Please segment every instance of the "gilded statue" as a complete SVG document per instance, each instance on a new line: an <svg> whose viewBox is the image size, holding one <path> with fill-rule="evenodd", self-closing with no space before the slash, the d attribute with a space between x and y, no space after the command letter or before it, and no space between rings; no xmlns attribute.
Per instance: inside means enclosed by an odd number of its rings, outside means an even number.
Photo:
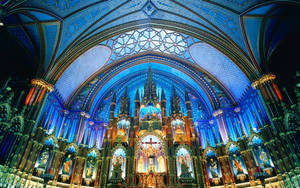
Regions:
<svg viewBox="0 0 300 188"><path fill-rule="evenodd" d="M46 167L49 157L49 150L47 147L41 154L40 163L38 167L39 168L44 169Z"/></svg>
<svg viewBox="0 0 300 188"><path fill-rule="evenodd" d="M92 178L94 170L94 168L95 168L92 160L91 159L87 161L86 174L86 178Z"/></svg>
<svg viewBox="0 0 300 188"><path fill-rule="evenodd" d="M211 173L212 177L212 178L216 178L220 177L218 175L218 167L217 160L213 158L210 158L209 163L209 169Z"/></svg>
<svg viewBox="0 0 300 188"><path fill-rule="evenodd" d="M69 153L65 159L65 163L64 161L63 166L62 173L68 175L69 175L72 165L73 162L71 158L71 154L70 155Z"/></svg>
<svg viewBox="0 0 300 188"><path fill-rule="evenodd" d="M258 146L259 157L262 162L263 168L267 168L271 167L271 165L267 154L261 146Z"/></svg>
<svg viewBox="0 0 300 188"><path fill-rule="evenodd" d="M233 160L232 158L234 168L237 170L237 174L243 174L243 171L242 164L239 157L235 154L231 155L233 156Z"/></svg>

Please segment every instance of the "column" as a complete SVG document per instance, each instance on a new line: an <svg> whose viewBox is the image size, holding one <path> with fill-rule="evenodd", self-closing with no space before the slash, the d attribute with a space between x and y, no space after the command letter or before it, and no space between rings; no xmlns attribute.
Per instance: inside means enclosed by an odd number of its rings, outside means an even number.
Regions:
<svg viewBox="0 0 300 188"><path fill-rule="evenodd" d="M240 111L241 111L240 107L236 107L234 110L238 116L238 117L242 130L246 136L249 136L249 134L245 125L242 117L241 116Z"/></svg>
<svg viewBox="0 0 300 188"><path fill-rule="evenodd" d="M224 155L219 157L218 158L218 159L220 163L223 176L224 184L230 185L228 184L234 183L234 176L231 170L229 159L229 156L228 155Z"/></svg>
<svg viewBox="0 0 300 188"><path fill-rule="evenodd" d="M94 188L95 188L99 187L101 171L102 165L102 160L100 155L99 158L97 162L98 167L97 165L96 178L94 184Z"/></svg>
<svg viewBox="0 0 300 188"><path fill-rule="evenodd" d="M267 116L271 121L273 117L277 117L281 115L280 103L282 100L282 96L277 86L274 81L276 78L276 76L272 74L265 74L260 78L256 80L251 84L254 89L258 89L257 90L264 106L266 110ZM274 127L272 120L271 123Z"/></svg>
<svg viewBox="0 0 300 188"><path fill-rule="evenodd" d="M53 152L54 157L53 158L51 162L51 165L49 165L49 170L48 172L49 174L54 176L52 184L54 186L56 186L59 173L61 164L62 163L62 159L65 154L66 153L57 149L56 148Z"/></svg>
<svg viewBox="0 0 300 188"><path fill-rule="evenodd" d="M39 120L41 116L43 109L44 106L48 97L49 93L51 93L54 89L53 85L48 83L45 81L41 79L34 79L31 81L32 87L27 96L25 102L26 107L27 105L27 118L31 119L36 120L36 122L33 127L32 131L33 133L35 129L38 125Z"/></svg>
<svg viewBox="0 0 300 188"><path fill-rule="evenodd" d="M90 116L91 115L86 112L81 112L80 115L80 119L78 123L78 129L76 131L76 137L73 139L76 139L77 143L80 144L82 140L84 131L85 131L85 128L87 123L87 119L91 118L90 117Z"/></svg>
<svg viewBox="0 0 300 188"><path fill-rule="evenodd" d="M253 159L253 155L252 154L251 149L247 149L242 151L241 150L241 154L245 163L246 168L247 168L250 184L251 186L255 186L255 180L254 175L256 171L255 165L254 165L255 163Z"/></svg>
<svg viewBox="0 0 300 188"><path fill-rule="evenodd" d="M74 186L75 184L80 187L82 182L83 174L85 159L85 158L81 156L77 156L75 159L75 164L73 168L72 177L70 182L71 186Z"/></svg>
<svg viewBox="0 0 300 188"><path fill-rule="evenodd" d="M226 122L224 119L223 114L223 110L221 109L217 110L213 113L213 115L217 120L217 121L219 128L222 139L225 145L228 141L229 134Z"/></svg>

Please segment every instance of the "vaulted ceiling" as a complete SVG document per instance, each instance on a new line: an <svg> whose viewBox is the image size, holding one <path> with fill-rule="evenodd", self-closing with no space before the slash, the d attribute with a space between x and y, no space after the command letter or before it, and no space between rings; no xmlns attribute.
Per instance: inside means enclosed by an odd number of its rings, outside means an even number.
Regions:
<svg viewBox="0 0 300 188"><path fill-rule="evenodd" d="M160 56L160 63L182 72L183 77L193 80L201 89L194 89L204 93L202 97L204 101L207 96L207 106L214 109L218 107L220 100L217 95L209 90L218 90L227 97L231 104L237 104L249 86L251 81L268 71L268 60L282 39L297 25L298 21L280 15L292 6L300 6L299 1L248 0L117 0L5 0L0 0L0 18L8 32L14 37L36 65L36 77L40 77L51 83L56 84L56 88L65 104L71 106L77 96L85 92L85 101L91 100L88 96L95 91L101 92L101 88L95 87L94 83L99 82L104 75L109 76L107 71L111 68L116 70L115 76L121 72L116 66L126 64L130 58L141 58L140 54L152 56L154 51L156 55ZM157 75L165 76L166 69L162 66L156 66ZM151 28L153 30L146 36L144 31ZM93 102L87 105L87 111L95 104ZM167 61L179 62L180 66L175 63L168 65ZM156 46L155 40L165 45ZM127 69L138 64L128 64ZM142 43L144 50L138 49ZM144 47L148 41L149 47ZM139 37L134 37L136 32ZM158 62L152 58L152 62ZM80 75L75 73L81 71ZM199 83L202 78L203 83ZM94 98L98 95L94 93Z"/></svg>

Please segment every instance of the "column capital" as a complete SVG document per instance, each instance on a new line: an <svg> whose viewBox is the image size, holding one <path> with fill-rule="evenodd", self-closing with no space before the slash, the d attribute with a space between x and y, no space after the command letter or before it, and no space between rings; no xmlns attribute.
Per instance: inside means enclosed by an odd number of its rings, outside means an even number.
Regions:
<svg viewBox="0 0 300 188"><path fill-rule="evenodd" d="M46 88L48 90L46 91L52 92L54 90L54 86L51 84L42 79L36 78L38 79L32 79L31 82L32 85L37 86L42 88Z"/></svg>
<svg viewBox="0 0 300 188"><path fill-rule="evenodd" d="M239 113L240 113L241 109L240 107L236 107L235 109L234 107L234 112Z"/></svg>
<svg viewBox="0 0 300 188"><path fill-rule="evenodd" d="M221 109L219 109L215 111L214 110L213 115L215 117L217 117L223 114L223 110Z"/></svg>
<svg viewBox="0 0 300 188"><path fill-rule="evenodd" d="M268 73L270 74L265 74L263 75L259 78L253 82L252 81L252 85L251 83L252 88L256 89L259 85L263 84L269 81L272 81L276 79L276 76L274 74Z"/></svg>
<svg viewBox="0 0 300 188"><path fill-rule="evenodd" d="M86 119L90 118L90 114L86 112L82 111L81 113L80 111L80 116Z"/></svg>

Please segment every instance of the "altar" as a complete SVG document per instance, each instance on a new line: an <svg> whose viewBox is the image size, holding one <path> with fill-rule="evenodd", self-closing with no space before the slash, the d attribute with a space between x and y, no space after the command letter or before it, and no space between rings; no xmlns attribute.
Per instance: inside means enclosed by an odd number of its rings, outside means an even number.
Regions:
<svg viewBox="0 0 300 188"><path fill-rule="evenodd" d="M166 173L165 150L165 148L162 139L158 136L154 134L150 134L140 138L140 140L137 146L137 153L136 151L137 159L137 168L136 168L139 184L143 185L143 187L147 186L148 187L158 187L164 184L163 180Z"/></svg>

